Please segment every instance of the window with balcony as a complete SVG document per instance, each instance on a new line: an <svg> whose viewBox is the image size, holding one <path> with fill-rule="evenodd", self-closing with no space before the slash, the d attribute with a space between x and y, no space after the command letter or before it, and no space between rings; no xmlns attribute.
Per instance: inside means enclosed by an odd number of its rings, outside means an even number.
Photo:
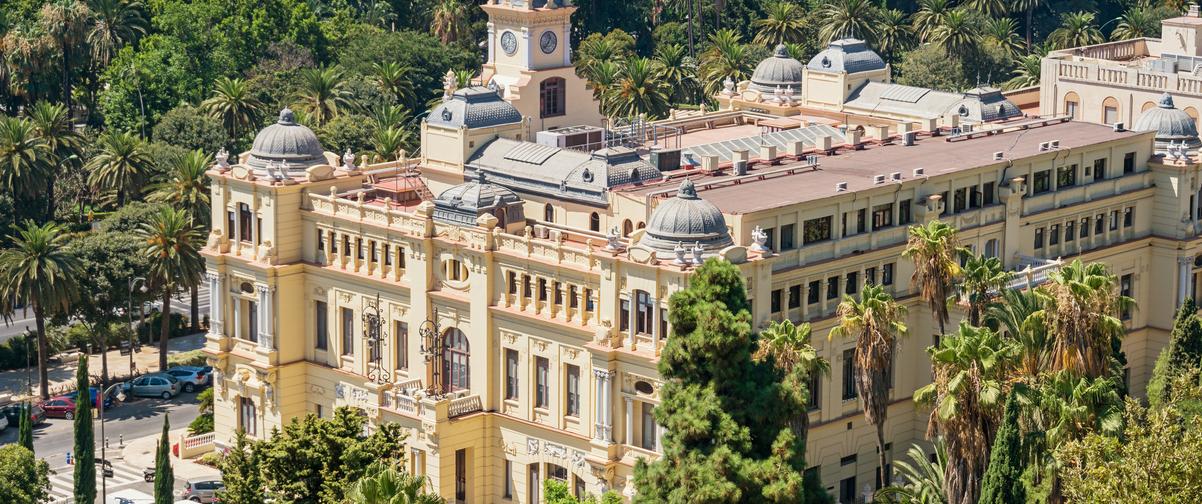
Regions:
<svg viewBox="0 0 1202 504"><path fill-rule="evenodd" d="M827 299L838 299L840 294L840 287L839 289L840 277L830 277L827 281Z"/></svg>
<svg viewBox="0 0 1202 504"><path fill-rule="evenodd" d="M1099 235L1104 232L1105 218L1105 214L1097 214L1094 218L1094 234Z"/></svg>
<svg viewBox="0 0 1202 504"><path fill-rule="evenodd" d="M249 207L246 203L239 203L239 231L240 233L239 240L245 242L253 242L253 215Z"/></svg>
<svg viewBox="0 0 1202 504"><path fill-rule="evenodd" d="M953 198L953 213L959 213L964 211L967 207L967 188L961 188L955 190Z"/></svg>
<svg viewBox="0 0 1202 504"><path fill-rule="evenodd" d="M775 228L764 228L763 231L765 234L765 247L769 250L778 251L775 245Z"/></svg>
<svg viewBox="0 0 1202 504"><path fill-rule="evenodd" d="M872 285L876 284L877 278L877 267L869 267L864 270L865 278L865 285Z"/></svg>
<svg viewBox="0 0 1202 504"><path fill-rule="evenodd" d="M845 284L846 294L850 295L854 295L858 292L859 282L859 272L849 272L846 276L846 280Z"/></svg>
<svg viewBox="0 0 1202 504"><path fill-rule="evenodd" d="M894 263L885 263L882 268L882 276L881 285L893 285L894 281Z"/></svg>
<svg viewBox="0 0 1202 504"><path fill-rule="evenodd" d="M460 390L466 390L470 388L470 348L467 336L457 328L450 328L443 335L445 347L442 380L451 391Z"/></svg>
<svg viewBox="0 0 1202 504"><path fill-rule="evenodd" d="M1060 235L1060 228L1059 224L1052 224L1049 229L1049 245L1056 245L1059 243Z"/></svg>
<svg viewBox="0 0 1202 504"><path fill-rule="evenodd" d="M1085 217L1080 219L1079 238L1086 238L1089 236L1090 222L1090 217Z"/></svg>
<svg viewBox="0 0 1202 504"><path fill-rule="evenodd" d="M807 304L817 304L820 300L820 294L821 282L816 280L809 282L807 290Z"/></svg>
<svg viewBox="0 0 1202 504"><path fill-rule="evenodd" d="M654 326L654 314L655 306L654 302L647 291L635 290L636 309L636 332L640 334L652 334Z"/></svg>
<svg viewBox="0 0 1202 504"><path fill-rule="evenodd" d="M655 450L656 446L656 436L657 426L653 414L654 405L647 403L640 403L641 417L642 418L640 446L644 449L649 450Z"/></svg>
<svg viewBox="0 0 1202 504"><path fill-rule="evenodd" d="M247 397L239 397L239 423L238 427L247 435L252 437L257 435L257 426L256 409L253 400Z"/></svg>
<svg viewBox="0 0 1202 504"><path fill-rule="evenodd" d="M395 364L397 369L408 370L408 323L394 320L395 348L396 346L395 359Z"/></svg>
<svg viewBox="0 0 1202 504"><path fill-rule="evenodd" d="M782 308L782 289L775 289L770 292L770 303L771 313L779 313Z"/></svg>
<svg viewBox="0 0 1202 504"><path fill-rule="evenodd" d="M831 239L831 222L832 218L829 216L807 220L803 222L803 245L829 240Z"/></svg>
<svg viewBox="0 0 1202 504"><path fill-rule="evenodd" d="M789 287L788 296L788 308L791 309L800 308L801 304L801 285L797 284Z"/></svg>
<svg viewBox="0 0 1202 504"><path fill-rule="evenodd" d="M1071 220L1065 223L1064 236L1064 241L1067 242L1074 241L1076 233L1075 232L1075 220Z"/></svg>
<svg viewBox="0 0 1202 504"><path fill-rule="evenodd" d="M1119 210L1114 210L1110 212L1110 217L1109 230L1114 231L1118 229L1119 225Z"/></svg>

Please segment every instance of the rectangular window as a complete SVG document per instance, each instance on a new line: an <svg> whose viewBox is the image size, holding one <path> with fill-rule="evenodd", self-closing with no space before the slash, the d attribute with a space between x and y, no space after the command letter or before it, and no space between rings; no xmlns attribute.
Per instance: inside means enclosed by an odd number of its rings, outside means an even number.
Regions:
<svg viewBox="0 0 1202 504"><path fill-rule="evenodd" d="M771 313L779 313L782 308L782 289L775 289L770 292L770 305Z"/></svg>
<svg viewBox="0 0 1202 504"><path fill-rule="evenodd" d="M1135 152L1129 152L1124 155L1123 174L1125 175L1135 173Z"/></svg>
<svg viewBox="0 0 1202 504"><path fill-rule="evenodd" d="M846 401L855 399L857 395L855 384L855 363L854 359L855 349L848 349L843 352L843 363L842 376L843 380L842 389L842 400Z"/></svg>
<svg viewBox="0 0 1202 504"><path fill-rule="evenodd" d="M770 250L776 251L779 250L775 248L775 228L765 228L763 230L766 236L765 246Z"/></svg>
<svg viewBox="0 0 1202 504"><path fill-rule="evenodd" d="M799 308L801 305L801 285L797 284L789 287L788 296L788 302L787 304L789 309Z"/></svg>
<svg viewBox="0 0 1202 504"><path fill-rule="evenodd" d="M1093 164L1092 175L1094 181L1099 181L1105 179L1106 163L1106 158L1102 158L1094 160Z"/></svg>
<svg viewBox="0 0 1202 504"><path fill-rule="evenodd" d="M1035 173L1032 185L1032 194L1040 194L1048 192L1051 190L1051 170L1044 170Z"/></svg>
<svg viewBox="0 0 1202 504"><path fill-rule="evenodd" d="M1118 111L1117 107L1104 106L1104 115L1103 113L1104 124L1108 125L1112 125L1118 121Z"/></svg>
<svg viewBox="0 0 1202 504"><path fill-rule="evenodd" d="M840 288L839 290L840 277L830 277L827 281L827 299L835 299L839 298Z"/></svg>
<svg viewBox="0 0 1202 504"><path fill-rule="evenodd" d="M642 425L641 448L648 450L656 450L656 434L657 426L653 414L654 405L647 403L640 403L640 407L642 420Z"/></svg>
<svg viewBox="0 0 1202 504"><path fill-rule="evenodd" d="M876 283L876 274L877 270L876 267L869 267L864 270L865 276L865 285L872 285Z"/></svg>
<svg viewBox="0 0 1202 504"><path fill-rule="evenodd" d="M893 208L892 204L877 205L873 208L872 221L872 225L873 229L879 229L889 227L893 225Z"/></svg>
<svg viewBox="0 0 1202 504"><path fill-rule="evenodd" d="M820 281L817 280L809 282L807 290L807 304L815 304L819 302L820 298Z"/></svg>
<svg viewBox="0 0 1202 504"><path fill-rule="evenodd" d="M537 297L538 301L547 301L547 286L546 279L539 277L537 280ZM452 268L457 271L458 267L452 264ZM456 261L452 261L453 263Z"/></svg>
<svg viewBox="0 0 1202 504"><path fill-rule="evenodd" d="M252 399L247 397L241 397L239 400L240 410L239 427L246 435L254 437L257 433L256 411L254 403Z"/></svg>
<svg viewBox="0 0 1202 504"><path fill-rule="evenodd" d="M1057 189L1075 186L1077 183L1077 164L1060 167L1057 171Z"/></svg>
<svg viewBox="0 0 1202 504"><path fill-rule="evenodd" d="M811 411L819 409L820 401L820 373L816 372L811 372L808 378L808 386L807 409Z"/></svg>
<svg viewBox="0 0 1202 504"><path fill-rule="evenodd" d="M1086 238L1089 236L1090 222L1090 218L1088 217L1080 219L1079 238Z"/></svg>
<svg viewBox="0 0 1202 504"><path fill-rule="evenodd" d="M1134 222L1133 221L1134 207L1128 207L1124 209L1123 216L1123 227L1126 228L1133 227Z"/></svg>
<svg viewBox="0 0 1202 504"><path fill-rule="evenodd" d="M519 354L517 350L509 349L505 349L506 373L506 399L515 400L519 398Z"/></svg>
<svg viewBox="0 0 1202 504"><path fill-rule="evenodd" d="M866 209L858 209L856 216L856 232L857 234L865 232L866 220Z"/></svg>
<svg viewBox="0 0 1202 504"><path fill-rule="evenodd" d="M620 302L619 325L619 331L625 332L629 330L630 324L630 299L622 299Z"/></svg>
<svg viewBox="0 0 1202 504"><path fill-rule="evenodd" d="M858 500L856 494L856 479L854 475L853 477L846 478L840 481L839 500L839 504L855 504Z"/></svg>
<svg viewBox="0 0 1202 504"><path fill-rule="evenodd" d="M1065 242L1069 242L1075 240L1075 221L1071 220L1065 223L1064 240Z"/></svg>
<svg viewBox="0 0 1202 504"><path fill-rule="evenodd" d="M1060 228L1059 224L1051 224L1049 231L1049 245L1056 245L1059 243L1060 233Z"/></svg>
<svg viewBox="0 0 1202 504"><path fill-rule="evenodd" d="M248 331L247 340L257 342L258 340L258 316L257 303L253 301L247 301L247 307L248 323L247 327Z"/></svg>
<svg viewBox="0 0 1202 504"><path fill-rule="evenodd" d="M637 323L636 332L640 334L651 334L654 327L654 313L655 307L654 302L647 291L635 290L637 309Z"/></svg>
<svg viewBox="0 0 1202 504"><path fill-rule="evenodd" d="M981 200L982 194L977 187L970 188L969 201L969 208L980 208L982 205Z"/></svg>
<svg viewBox="0 0 1202 504"><path fill-rule="evenodd" d="M858 278L859 272L849 272L846 276L846 294L851 295L855 295L858 291L858 284L859 280Z"/></svg>
<svg viewBox="0 0 1202 504"><path fill-rule="evenodd" d="M803 222L803 245L806 245L831 239L831 222L832 218L829 216L807 220Z"/></svg>
<svg viewBox="0 0 1202 504"><path fill-rule="evenodd" d="M378 251L376 247L376 242L373 240L369 240L368 244L369 254L370 259L368 260L373 264L379 262L378 255Z"/></svg>
<svg viewBox="0 0 1202 504"><path fill-rule="evenodd" d="M342 338L342 342L341 355L351 355L353 352L354 336L354 313L352 309L348 308L341 308Z"/></svg>
<svg viewBox="0 0 1202 504"><path fill-rule="evenodd" d="M405 269L406 265L405 256L405 249L400 246L395 247L395 251L397 262L397 267L400 269Z"/></svg>
<svg viewBox="0 0 1202 504"><path fill-rule="evenodd" d="M344 257L349 257L351 252L350 243L350 237L344 234L342 237L342 250L343 248L342 255Z"/></svg>
<svg viewBox="0 0 1202 504"><path fill-rule="evenodd" d="M1119 210L1113 210L1110 214L1110 219L1109 230L1114 231L1118 229L1119 225Z"/></svg>
<svg viewBox="0 0 1202 504"><path fill-rule="evenodd" d="M396 353L396 365L398 369L408 369L408 323L395 320L394 327Z"/></svg>
<svg viewBox="0 0 1202 504"><path fill-rule="evenodd" d="M1105 218L1105 214L1097 214L1094 219L1095 219L1094 231L1094 235L1099 235L1104 232Z"/></svg>
<svg viewBox="0 0 1202 504"><path fill-rule="evenodd" d="M939 216L947 215L951 209L952 206L949 199L949 192L944 190L941 194L940 202L941 200L943 203L943 209L940 213Z"/></svg>
<svg viewBox="0 0 1202 504"><path fill-rule="evenodd" d="M391 266L393 261L389 244L382 244L381 247L382 249L381 254L383 257L385 266Z"/></svg>
<svg viewBox="0 0 1202 504"><path fill-rule="evenodd" d="M315 301L315 348L319 350L327 350L328 346L328 308L326 303L321 301Z"/></svg>
<svg viewBox="0 0 1202 504"><path fill-rule="evenodd" d="M514 486L512 481L513 475L513 465L510 460L506 459L504 463L503 482L503 498L508 499L512 499Z"/></svg>
<svg viewBox="0 0 1202 504"><path fill-rule="evenodd" d="M235 236L236 221L235 212L233 211L227 211L227 239L233 240Z"/></svg>
<svg viewBox="0 0 1202 504"><path fill-rule="evenodd" d="M659 330L658 339L666 339L669 335L669 323L667 313L667 309L661 307L659 310Z"/></svg>
<svg viewBox="0 0 1202 504"><path fill-rule="evenodd" d="M580 409L580 401L579 390L580 372L579 367L572 365L567 365L566 379L567 389L566 398L567 402L566 409L566 414L569 416L578 417Z"/></svg>
<svg viewBox="0 0 1202 504"><path fill-rule="evenodd" d="M881 285L893 285L894 281L894 263L888 263L883 265L882 274Z"/></svg>
<svg viewBox="0 0 1202 504"><path fill-rule="evenodd" d="M541 357L536 357L536 387L535 408L547 408L549 403L549 385L548 381L549 365L548 359Z"/></svg>
<svg viewBox="0 0 1202 504"><path fill-rule="evenodd" d="M795 224L787 224L780 227L780 250L791 250L795 248Z"/></svg>
<svg viewBox="0 0 1202 504"><path fill-rule="evenodd" d="M455 451L455 503L466 503L467 485L468 487L467 476L467 470L466 449L460 449Z"/></svg>
<svg viewBox="0 0 1202 504"><path fill-rule="evenodd" d="M253 217L250 209L248 205L244 203L239 203L239 225L240 241L249 242L253 241Z"/></svg>
<svg viewBox="0 0 1202 504"><path fill-rule="evenodd" d="M995 184L994 182L988 182L983 185L982 193L983 201L983 205L986 206L994 204L996 191Z"/></svg>
<svg viewBox="0 0 1202 504"><path fill-rule="evenodd" d="M967 188L962 188L954 190L953 203L953 213L963 212L967 207Z"/></svg>
<svg viewBox="0 0 1202 504"><path fill-rule="evenodd" d="M911 215L912 200L906 199L898 203L898 225L909 225L912 221L912 213Z"/></svg>
<svg viewBox="0 0 1202 504"><path fill-rule="evenodd" d="M1035 229L1034 246L1033 244L1034 249L1040 249L1044 247L1044 229L1042 228Z"/></svg>
<svg viewBox="0 0 1202 504"><path fill-rule="evenodd" d="M1133 298L1133 274L1126 274L1121 276L1120 281L1120 295L1129 298ZM1121 318L1128 321L1131 317L1131 312L1129 306L1124 306L1121 312Z"/></svg>

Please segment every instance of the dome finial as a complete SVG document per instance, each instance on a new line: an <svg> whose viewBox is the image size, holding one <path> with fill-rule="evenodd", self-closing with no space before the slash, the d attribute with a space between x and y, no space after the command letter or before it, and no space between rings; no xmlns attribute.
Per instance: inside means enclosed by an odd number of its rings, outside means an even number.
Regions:
<svg viewBox="0 0 1202 504"><path fill-rule="evenodd" d="M787 46L783 44L779 44L775 47L774 56L780 58L789 58L788 50Z"/></svg>
<svg viewBox="0 0 1202 504"><path fill-rule="evenodd" d="M295 116L293 112L290 108L286 107L280 111L278 122L279 124L288 125L292 125L296 124L295 120Z"/></svg>
<svg viewBox="0 0 1202 504"><path fill-rule="evenodd" d="M1174 101L1171 95L1167 92L1164 92L1161 97L1158 104L1160 108L1165 108L1170 109L1175 107Z"/></svg>
<svg viewBox="0 0 1202 504"><path fill-rule="evenodd" d="M694 184L691 180L686 178L681 184L678 190L677 197L684 199L698 199L698 197Z"/></svg>

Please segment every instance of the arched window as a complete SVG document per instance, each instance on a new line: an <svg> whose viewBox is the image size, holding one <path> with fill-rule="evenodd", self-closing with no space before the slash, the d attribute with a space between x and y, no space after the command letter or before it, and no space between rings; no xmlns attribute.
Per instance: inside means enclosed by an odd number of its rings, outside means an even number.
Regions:
<svg viewBox="0 0 1202 504"><path fill-rule="evenodd" d="M558 77L553 77L545 80L540 83L540 117L546 118L564 115L566 113L565 106L565 92L566 90L565 79Z"/></svg>
<svg viewBox="0 0 1202 504"><path fill-rule="evenodd" d="M470 352L468 338L463 332L456 328L450 328L443 335L445 347L442 379L446 388L451 391L470 389Z"/></svg>
<svg viewBox="0 0 1202 504"><path fill-rule="evenodd" d="M1142 112L1140 113L1145 112L1157 106L1156 103L1155 103L1151 101L1147 101L1142 105L1140 111Z"/></svg>
<svg viewBox="0 0 1202 504"><path fill-rule="evenodd" d="M1118 100L1112 97L1108 97L1103 101L1102 114L1101 120L1105 125L1112 125L1120 121L1120 106Z"/></svg>
<svg viewBox="0 0 1202 504"><path fill-rule="evenodd" d="M645 223L640 221L637 225L636 228L639 229L644 229L645 227Z"/></svg>
<svg viewBox="0 0 1202 504"><path fill-rule="evenodd" d="M504 230L506 223L506 212L504 208L498 208L494 211L494 215L498 220L498 227Z"/></svg>
<svg viewBox="0 0 1202 504"><path fill-rule="evenodd" d="M598 232L600 228L600 220L598 212L592 212L590 216L589 224L589 228L591 231Z"/></svg>
<svg viewBox="0 0 1202 504"><path fill-rule="evenodd" d="M1074 119L1079 119L1080 97L1074 92L1068 92L1064 98L1064 113Z"/></svg>
<svg viewBox="0 0 1202 504"><path fill-rule="evenodd" d="M632 222L628 219L623 221L622 236L627 238L633 231L633 226Z"/></svg>
<svg viewBox="0 0 1202 504"><path fill-rule="evenodd" d="M547 203L544 208L544 221L548 223L553 223L555 215L554 208L551 204Z"/></svg>

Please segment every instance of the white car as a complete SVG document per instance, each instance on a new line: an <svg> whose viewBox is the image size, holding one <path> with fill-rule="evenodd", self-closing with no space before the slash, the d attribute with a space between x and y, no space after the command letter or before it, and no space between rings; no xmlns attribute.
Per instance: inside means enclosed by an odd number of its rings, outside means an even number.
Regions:
<svg viewBox="0 0 1202 504"><path fill-rule="evenodd" d="M2 431L8 427L9 423L6 416L4 415L0 415L0 431Z"/></svg>
<svg viewBox="0 0 1202 504"><path fill-rule="evenodd" d="M155 500L153 496L137 490L131 489L126 489L108 493L106 500L104 504L153 504Z"/></svg>

